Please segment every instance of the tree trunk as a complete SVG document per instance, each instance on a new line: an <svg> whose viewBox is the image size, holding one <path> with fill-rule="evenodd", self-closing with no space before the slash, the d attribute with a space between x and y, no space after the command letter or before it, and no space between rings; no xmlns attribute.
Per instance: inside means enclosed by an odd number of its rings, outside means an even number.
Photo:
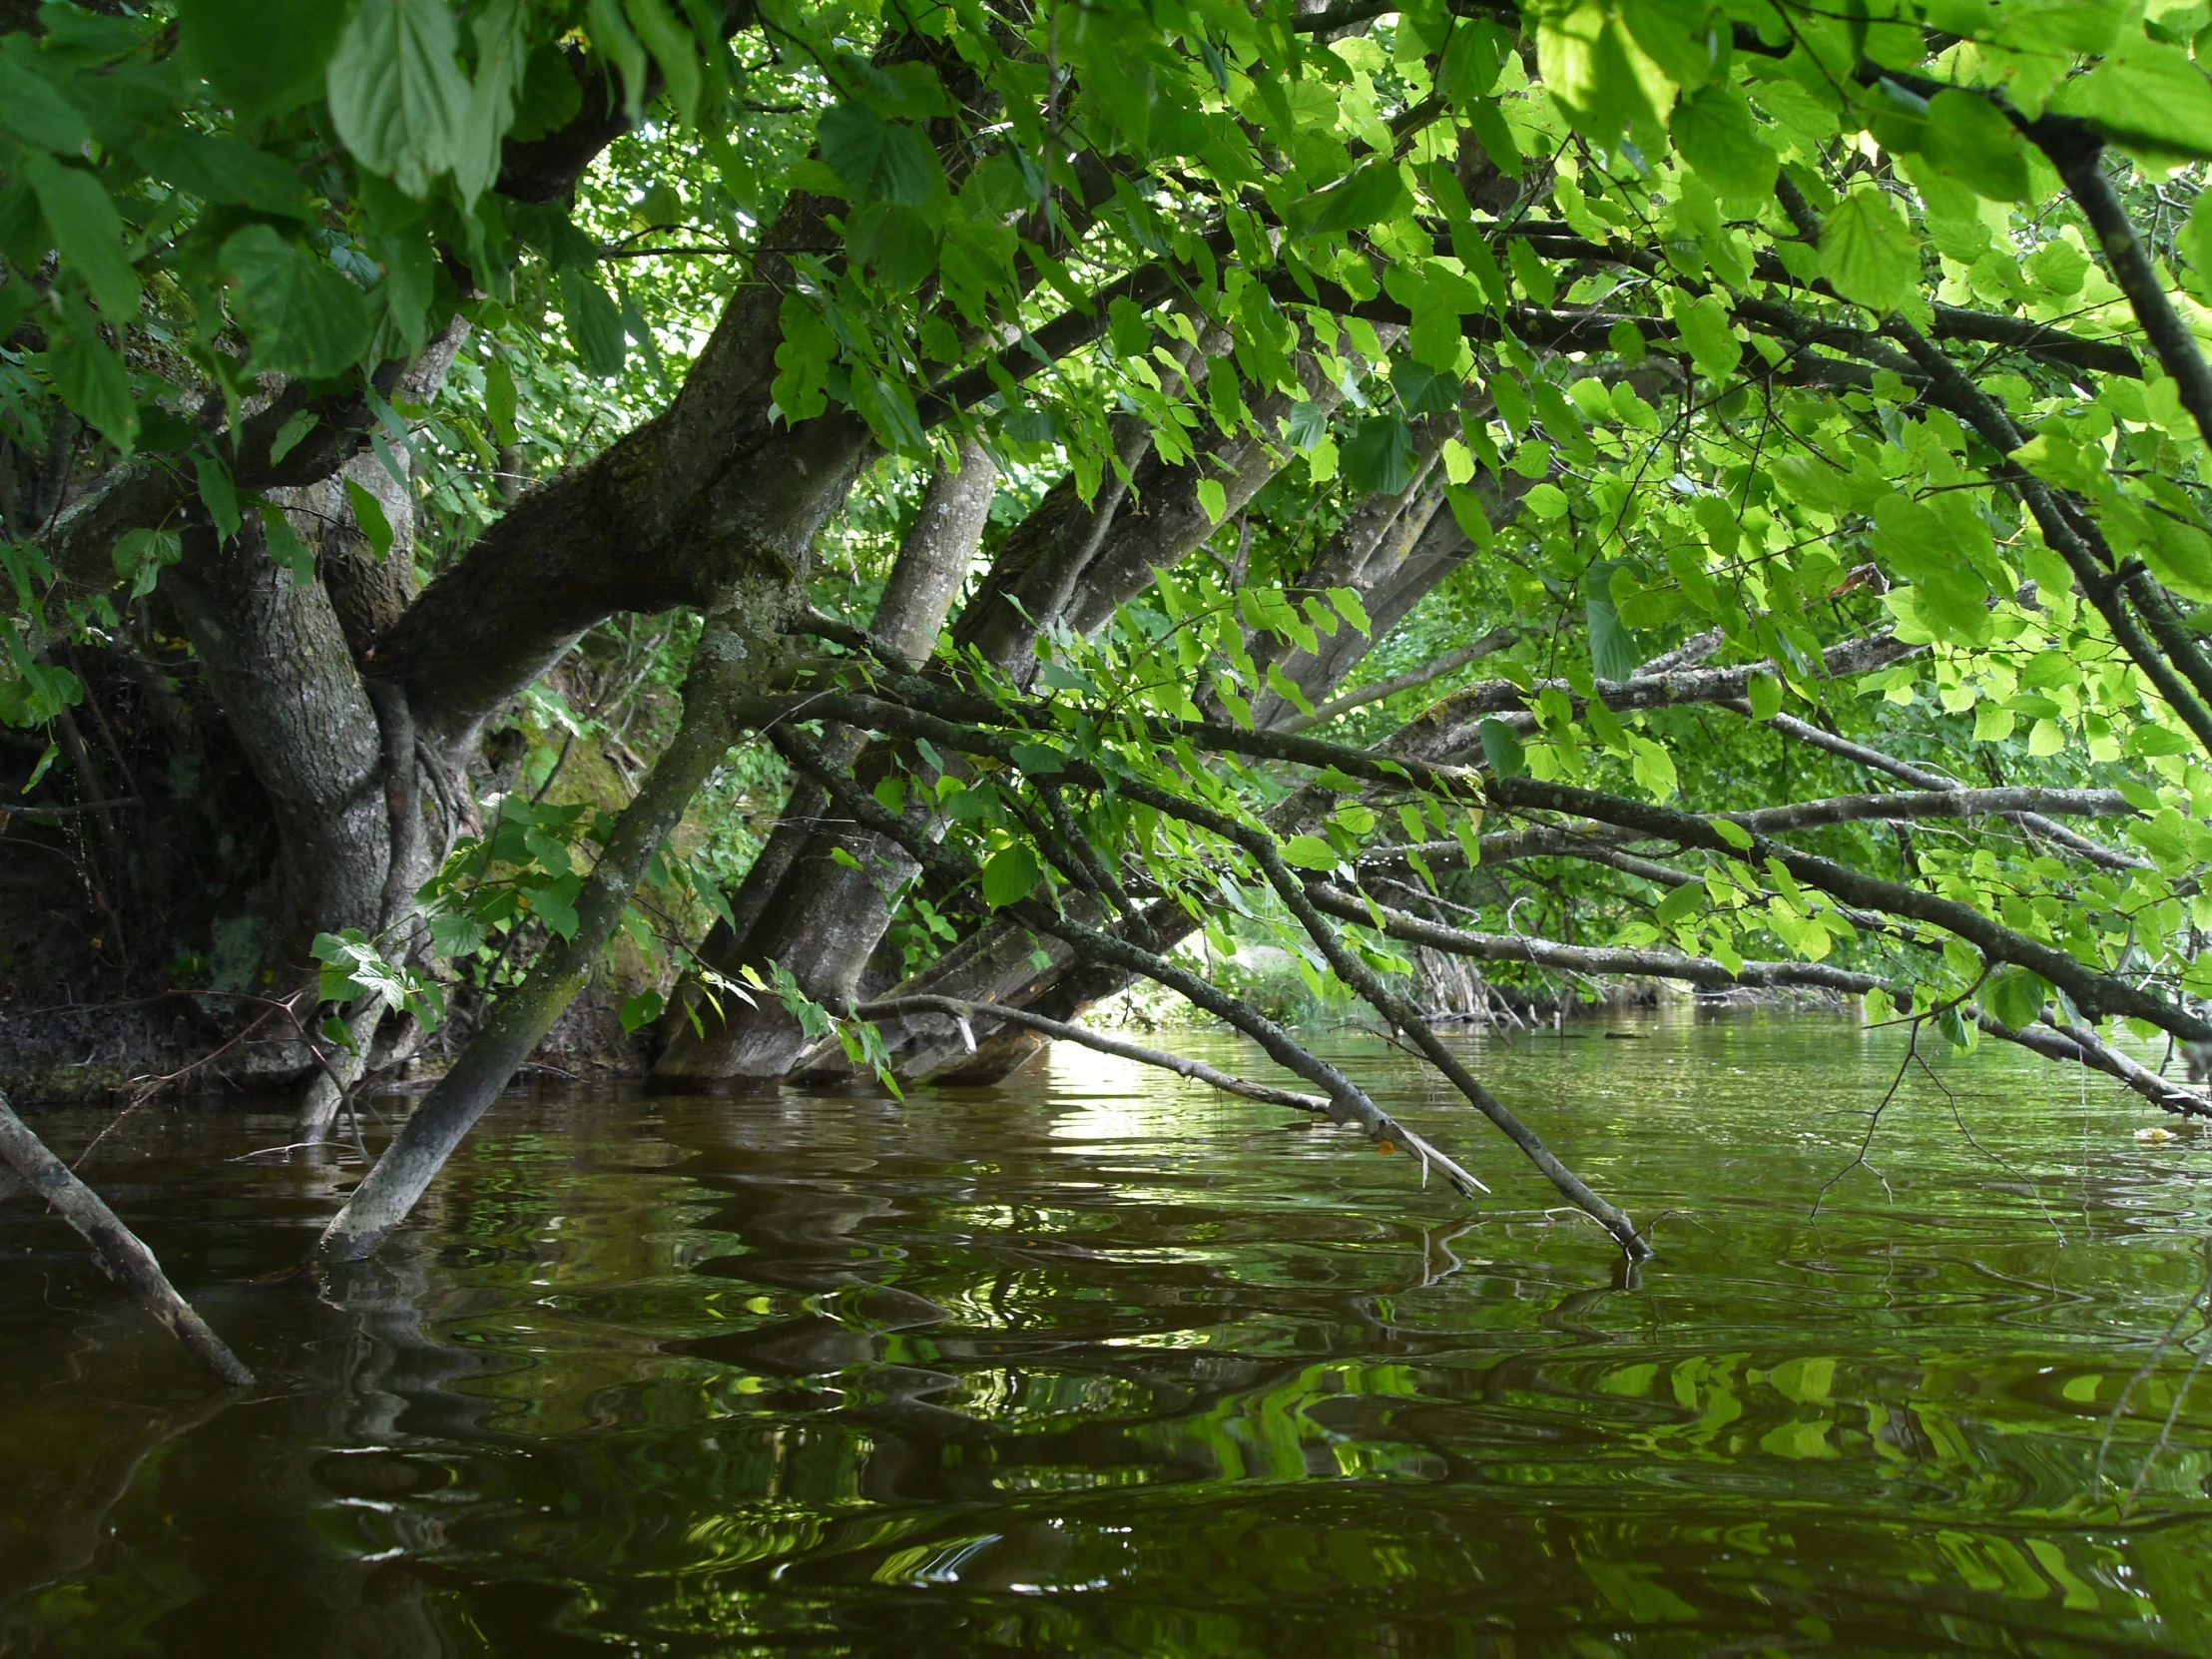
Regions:
<svg viewBox="0 0 2212 1659"><path fill-rule="evenodd" d="M809 823L800 833L788 807L787 818L742 887L732 911L750 919L744 934L724 928L701 951L708 964L728 976L745 966L783 965L817 999L842 1003L855 993L858 976L884 934L898 893L915 869L904 851L874 835ZM927 660L950 604L976 553L996 481L995 467L979 447L964 443L955 464L933 478L876 610L871 634L888 656L913 668ZM806 1043L802 1030L780 1003L765 998L755 1005L724 999L720 1008L694 993L689 1006L671 1014L666 1047L653 1072L657 1088L746 1087L781 1077ZM839 764L849 766L863 755L863 739L840 731L827 740ZM796 783L793 803L812 818L825 800L820 788Z"/></svg>
<svg viewBox="0 0 2212 1659"><path fill-rule="evenodd" d="M1418 476L1398 498L1373 497L1340 528L1309 569L1312 585L1350 585L1370 611L1373 637L1345 628L1317 654L1294 652L1285 671L1317 703L1359 664L1374 641L1402 618L1464 559L1471 546L1435 493ZM1065 1022L1130 985L1133 976L1098 964L1080 964L1055 940L1037 941L1019 924L1001 916L988 922L930 966L880 996L881 1001L922 994L1009 1005ZM943 1018L923 1016L892 1022L883 1033L901 1082L991 1083L1003 1079L1038 1054L1049 1041L1030 1028L978 1019L962 1030ZM1482 475L1474 484L1494 525L1510 524L1531 479ZM797 1059L794 1076L825 1083L851 1075L851 1064L835 1044L822 1043ZM1146 916L1163 952L1198 927L1178 905L1160 904ZM1296 707L1271 693L1259 709L1264 727L1281 728L1299 716ZM1299 796L1284 803L1291 817L1304 813ZM1048 961L1040 968L1033 959L1041 944Z"/></svg>
<svg viewBox="0 0 2212 1659"><path fill-rule="evenodd" d="M406 1216L467 1133L586 984L647 866L736 736L732 706L738 697L759 685L777 644L782 622L796 610L804 594L761 584L737 606L710 618L694 657L686 687L686 712L679 733L622 816L578 897L574 932L547 945L521 986L510 992L406 1124L322 1235L317 1253L328 1259L357 1260L370 1254Z"/></svg>

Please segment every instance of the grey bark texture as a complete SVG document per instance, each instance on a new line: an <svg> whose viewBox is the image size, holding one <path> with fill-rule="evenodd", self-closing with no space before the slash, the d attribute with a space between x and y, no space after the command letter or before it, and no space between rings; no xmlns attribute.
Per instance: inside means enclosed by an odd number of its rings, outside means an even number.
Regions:
<svg viewBox="0 0 2212 1659"><path fill-rule="evenodd" d="M719 927L701 951L704 960L719 972L734 976L743 965L782 964L818 1000L842 1003L855 995L859 974L883 937L898 891L913 874L913 864L895 844L844 826L819 822L797 823L793 808L818 819L825 798L819 787L801 781L764 856L742 885L732 913L749 918L744 931ZM931 482L877 607L870 633L887 654L914 669L926 662L954 596L974 559L996 483L996 468L980 448L968 442ZM806 1044L802 1030L780 1003L765 997L754 1004L695 995L671 1015L653 1080L660 1089L747 1087L781 1077ZM826 751L839 768L850 768L863 757L864 738L840 728L826 737Z"/></svg>

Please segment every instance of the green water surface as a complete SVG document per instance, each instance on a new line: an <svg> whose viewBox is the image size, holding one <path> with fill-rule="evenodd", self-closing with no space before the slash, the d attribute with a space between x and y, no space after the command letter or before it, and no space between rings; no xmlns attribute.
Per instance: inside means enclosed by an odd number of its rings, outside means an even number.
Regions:
<svg viewBox="0 0 2212 1659"><path fill-rule="evenodd" d="M1678 1012L1569 1037L1466 1040L1477 1067L1597 1187L1654 1226L1659 1258L1634 1275L1503 1146L1387 1045L1349 1033L1323 1046L1495 1187L1478 1208L1351 1138L1121 1062L1069 1051L1004 1087L909 1098L657 1099L620 1091L517 1094L492 1113L383 1261L321 1282L296 1267L357 1169L239 1157L286 1138L281 1115L146 1108L117 1129L84 1167L263 1379L236 1398L212 1389L35 1205L0 1204L0 1655L955 1654L1312 1655L2212 1653L2212 1380L2193 1378L2199 1323L2174 1324L2204 1281L2212 1138L2138 1143L2157 1115L2107 1082L1998 1048L1909 1068L1860 1168L1846 1171L1906 1054L1904 1034L1828 1018ZM71 1156L109 1116L63 1112L35 1120ZM1229 1038L1181 1037L1217 1064L1264 1069Z"/></svg>

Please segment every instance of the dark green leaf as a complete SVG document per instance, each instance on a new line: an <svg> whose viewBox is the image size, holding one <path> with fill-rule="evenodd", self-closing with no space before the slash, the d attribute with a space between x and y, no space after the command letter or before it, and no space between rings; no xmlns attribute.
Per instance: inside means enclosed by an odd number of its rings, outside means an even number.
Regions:
<svg viewBox="0 0 2212 1659"><path fill-rule="evenodd" d="M684 120L690 123L697 114L702 85L702 75L694 37L669 9L664 0L625 0L626 13L636 32L661 69L670 103Z"/></svg>
<svg viewBox="0 0 2212 1659"><path fill-rule="evenodd" d="M528 58L509 137L519 142L530 142L564 127L581 113L583 92L570 67L568 54L554 43L542 43L534 49Z"/></svg>
<svg viewBox="0 0 2212 1659"><path fill-rule="evenodd" d="M1984 197L2003 202L2020 202L2029 196L2028 154L2020 134L1988 98L1964 91L1941 91L1931 102L1921 148L1931 163L1964 182Z"/></svg>
<svg viewBox="0 0 2212 1659"><path fill-rule="evenodd" d="M1775 150L1768 145L1742 93L1731 86L1709 86L1678 104L1670 128L1678 151L1719 196L1730 201L1754 201L1772 197L1779 163Z"/></svg>
<svg viewBox="0 0 2212 1659"><path fill-rule="evenodd" d="M289 572L296 588L306 588L314 579L316 570L314 553L299 538L282 510L273 503L264 501L257 504L264 527L267 549L273 561Z"/></svg>
<svg viewBox="0 0 2212 1659"><path fill-rule="evenodd" d="M116 448L130 452L139 427L139 411L121 359L100 337L92 312L81 300L71 299L65 305L65 324L52 331L47 356L49 370L66 404L101 432Z"/></svg>
<svg viewBox="0 0 2212 1659"><path fill-rule="evenodd" d="M1374 158L1362 164L1340 182L1291 203L1285 218L1293 236L1299 238L1336 234L1359 229L1401 215L1410 209L1411 201L1395 163L1385 158Z"/></svg>
<svg viewBox="0 0 2212 1659"><path fill-rule="evenodd" d="M1457 407L1462 391L1462 384L1456 375L1440 372L1407 357L1399 360L1391 369L1390 380L1407 415L1440 412Z"/></svg>
<svg viewBox="0 0 2212 1659"><path fill-rule="evenodd" d="M1035 886L1042 872L1034 853L1024 844L1016 843L1000 849L984 862L981 872L981 889L986 904L995 909L1015 903L1026 897Z"/></svg>
<svg viewBox="0 0 2212 1659"><path fill-rule="evenodd" d="M356 523L379 561L387 555L394 542L394 532L376 496L353 478L345 478L345 493Z"/></svg>
<svg viewBox="0 0 2212 1659"><path fill-rule="evenodd" d="M1646 655L1640 641L1620 620L1617 609L1610 596L1593 595L1586 601L1585 610L1593 669L1602 680L1619 681L1631 678Z"/></svg>
<svg viewBox="0 0 2212 1659"><path fill-rule="evenodd" d="M314 97L323 89L325 69L349 13L343 4L303 4L298 0L179 0L180 48L186 63L244 113L276 114Z"/></svg>
<svg viewBox="0 0 2212 1659"><path fill-rule="evenodd" d="M854 202L882 201L912 207L922 206L942 189L941 173L934 153L918 131L904 122L888 121L864 105L848 102L835 105L822 120L818 136L823 159L852 192Z"/></svg>
<svg viewBox="0 0 2212 1659"><path fill-rule="evenodd" d="M167 133L140 143L133 154L150 173L211 203L240 205L278 216L305 217L313 210L306 188L296 173L278 158L228 135Z"/></svg>
<svg viewBox="0 0 2212 1659"><path fill-rule="evenodd" d="M330 267L287 242L269 226L255 225L233 235L222 249L222 266L237 281L230 306L254 344L256 369L319 379L337 375L353 364L370 342L371 322L367 304L359 290Z"/></svg>
<svg viewBox="0 0 2212 1659"><path fill-rule="evenodd" d="M1500 780L1516 779L1527 775L1526 753L1517 735L1502 722L1494 718L1484 718L1478 725L1477 729L1486 762Z"/></svg>
<svg viewBox="0 0 2212 1659"><path fill-rule="evenodd" d="M104 313L118 326L126 324L137 314L140 291L139 277L124 253L124 226L105 188L94 174L84 169L62 164L43 154L31 154L22 164L66 267L79 274Z"/></svg>
<svg viewBox="0 0 2212 1659"><path fill-rule="evenodd" d="M494 356L484 363L485 394L485 411L495 439L502 447L516 442L516 419L518 407L518 392L512 373L503 359Z"/></svg>
<svg viewBox="0 0 2212 1659"><path fill-rule="evenodd" d="M611 295L584 272L571 269L560 274L560 288L570 336L586 372L603 378L621 374L627 357L627 340L619 309Z"/></svg>
<svg viewBox="0 0 2212 1659"><path fill-rule="evenodd" d="M223 542L227 541L239 531L242 521L236 486L226 462L204 449L191 455L200 499Z"/></svg>
<svg viewBox="0 0 2212 1659"><path fill-rule="evenodd" d="M1412 482L1416 458L1412 436L1404 419L1394 415L1381 415L1366 420L1344 448L1342 458L1344 477L1354 488L1366 493L1399 494Z"/></svg>
<svg viewBox="0 0 2212 1659"><path fill-rule="evenodd" d="M90 140L90 130L77 110L53 84L27 66L0 55L0 126L28 145L63 156L76 156Z"/></svg>
<svg viewBox="0 0 2212 1659"><path fill-rule="evenodd" d="M1302 400L1292 405L1287 418L1287 433L1290 443L1301 452L1309 452L1329 434L1329 412L1311 401Z"/></svg>
<svg viewBox="0 0 2212 1659"><path fill-rule="evenodd" d="M2027 969L2014 965L2007 965L1997 969L1983 985L1982 1004L1990 1015L2010 1030L2022 1030L2036 1023L2050 994L2049 982Z"/></svg>

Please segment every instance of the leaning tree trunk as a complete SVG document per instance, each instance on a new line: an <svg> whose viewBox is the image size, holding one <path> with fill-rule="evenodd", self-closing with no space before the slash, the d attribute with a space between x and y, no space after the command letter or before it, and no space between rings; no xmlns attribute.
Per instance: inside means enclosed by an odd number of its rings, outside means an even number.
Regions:
<svg viewBox="0 0 2212 1659"><path fill-rule="evenodd" d="M646 869L736 736L736 700L763 685L783 623L797 610L802 593L762 583L708 620L687 678L683 725L616 826L576 902L576 927L546 947L521 985L507 995L396 1137L324 1232L317 1252L328 1260L356 1260L369 1255L406 1216L468 1132L587 983Z"/></svg>
<svg viewBox="0 0 2212 1659"><path fill-rule="evenodd" d="M1093 633L1151 582L1155 570L1172 566L1201 544L1217 525L1198 498L1202 477L1222 482L1229 513L1240 510L1281 466L1280 454L1242 428L1190 463L1173 464L1130 446L1132 488L1103 487L1089 504L1081 501L1072 478L1062 480L1015 531L954 627L955 646L975 651L1022 686L1034 678L1039 627L1061 622ZM801 836L789 810L762 860L741 886L732 909L756 917L743 948L708 955L710 964L729 972L738 962L782 961L818 999L847 1001L890 923L898 893L914 871L910 858L888 841L820 825ZM764 1085L788 1074L804 1049L782 1011L725 1006L714 1024L704 1003L670 1021L668 1045L652 1076L656 1087L675 1089ZM1294 400L1279 391L1256 401L1261 429L1276 430ZM1343 391L1302 360L1308 396L1332 408ZM892 745L850 758L865 780L896 751ZM821 793L802 780L794 785L793 802L801 811L820 812ZM688 1027L694 1013L708 1030L704 1041Z"/></svg>
<svg viewBox="0 0 2212 1659"><path fill-rule="evenodd" d="M880 942L898 892L915 870L904 851L876 835L813 822L828 800L819 787L800 782L773 840L742 887L733 913L744 918L744 930L720 926L701 949L707 965L726 975L779 963L815 998L842 1002L854 994L859 973ZM911 668L926 662L954 595L978 548L996 481L995 466L977 445L965 443L953 464L933 477L875 612L871 634L884 655ZM780 1077L807 1042L798 1022L775 1000L711 999L694 990L669 1017L667 1045L654 1072L656 1086L673 1089L726 1086ZM829 733L825 746L841 767L861 760L866 740L856 732Z"/></svg>
<svg viewBox="0 0 2212 1659"><path fill-rule="evenodd" d="M1344 629L1315 655L1299 650L1285 660L1286 673L1313 702L1320 702L1364 659L1367 650L1465 559L1471 545L1424 479L1418 476L1398 497L1373 497L1317 555L1301 586L1349 586L1361 596L1375 630L1372 637ZM905 982L882 993L882 1001L919 994L998 1003L1064 1022L1131 984L1132 975L1101 964L1078 962L1058 940L1037 939L1015 921L997 917ZM884 1021L882 1032L901 1082L991 1083L1002 1079L1037 1055L1049 1041L1030 1026L923 1014ZM1482 474L1473 485L1493 525L1509 526L1532 479ZM799 1059L793 1075L820 1083L850 1076L850 1063L834 1044L820 1044ZM1161 951L1189 936L1198 926L1178 904L1149 906L1144 919ZM1261 723L1279 730L1298 718L1296 707L1270 693ZM1305 806L1295 794L1283 807L1290 816L1304 816ZM1277 828L1286 832L1298 827L1287 819Z"/></svg>

